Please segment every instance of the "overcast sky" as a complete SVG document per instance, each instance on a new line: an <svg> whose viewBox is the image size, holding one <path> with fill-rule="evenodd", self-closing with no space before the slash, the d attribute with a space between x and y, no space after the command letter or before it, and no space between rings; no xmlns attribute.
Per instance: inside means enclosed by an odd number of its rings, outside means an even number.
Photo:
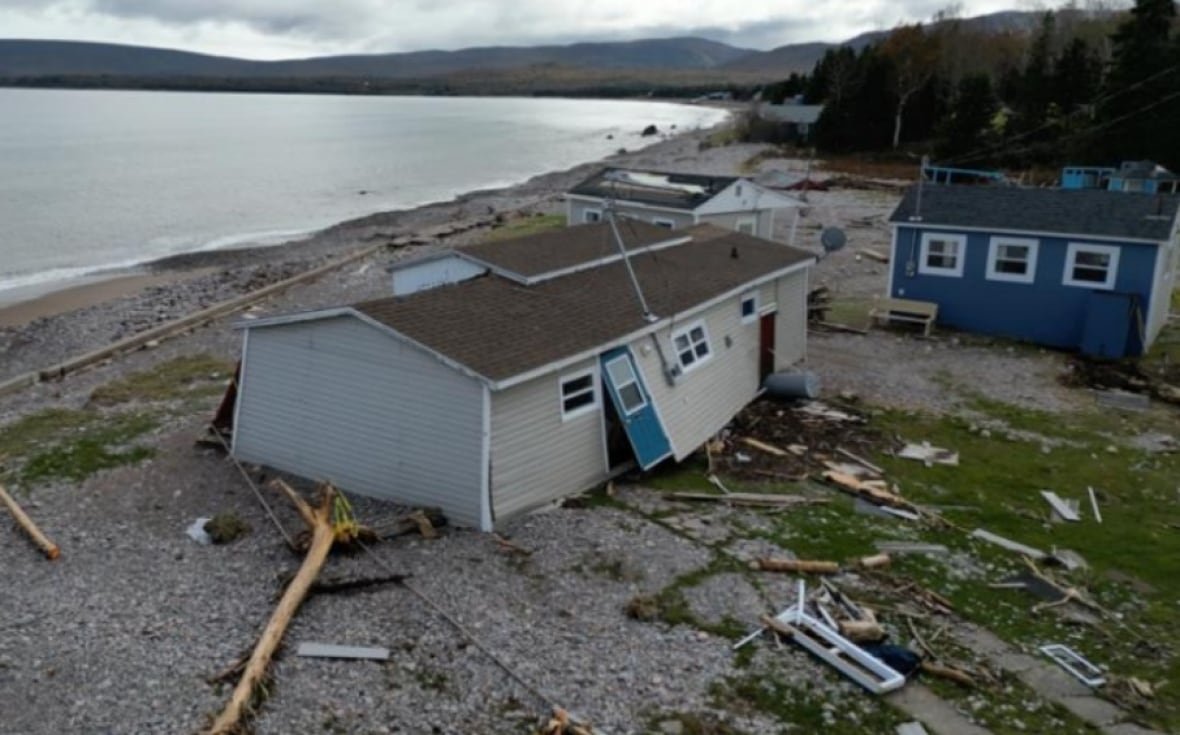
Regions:
<svg viewBox="0 0 1180 735"><path fill-rule="evenodd" d="M267 59L347 53L373 53L489 45L528 45L689 35L698 35L744 47L766 49L794 42L843 40L864 31L893 27L898 23L929 19L935 12L951 5L953 0L743 0L341 0L0 0L0 37L88 40L169 47L250 58ZM1008 9L1040 9L1063 4L1046 0L965 0L958 4L964 17Z"/></svg>

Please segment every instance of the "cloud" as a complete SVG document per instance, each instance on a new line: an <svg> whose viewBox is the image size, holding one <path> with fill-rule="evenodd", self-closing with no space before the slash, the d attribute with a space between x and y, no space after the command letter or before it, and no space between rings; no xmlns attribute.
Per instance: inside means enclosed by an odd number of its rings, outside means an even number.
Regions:
<svg viewBox="0 0 1180 735"><path fill-rule="evenodd" d="M255 58L344 53L450 49L481 45L531 45L589 40L622 40L649 37L699 35L744 47L766 49L789 43L813 41L840 41L860 33L924 19L951 4L951 0L846 0L838 4L799 0L695 0L690 6L681 0L446 0L183 0L1 0L0 26L9 37L66 38L168 46ZM976 0L962 4L964 16L1010 8L1012 0Z"/></svg>

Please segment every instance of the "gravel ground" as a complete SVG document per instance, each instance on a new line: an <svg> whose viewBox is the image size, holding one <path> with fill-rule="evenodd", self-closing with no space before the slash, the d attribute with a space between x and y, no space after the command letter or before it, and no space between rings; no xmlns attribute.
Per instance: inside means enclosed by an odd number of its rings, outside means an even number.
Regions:
<svg viewBox="0 0 1180 735"><path fill-rule="evenodd" d="M405 588L390 585L351 594L312 597L293 624L256 728L259 733L326 732L525 732L553 702L591 719L602 732L674 731L676 713L710 713L750 732L778 731L782 725L752 711L717 711L713 689L729 677L766 675L797 683L806 696L829 702L824 719L857 721L877 705L825 667L796 654L760 646L746 668L737 668L727 640L686 625L633 621L622 612L632 596L654 593L694 573L682 593L693 614L712 625L731 619L752 627L759 614L782 608L791 593L788 579L755 586L743 573L705 573L718 554L791 553L750 538L764 521L758 511L669 508L642 488L621 488L620 501L634 510L562 508L515 520L502 531L535 553L525 558L505 552L486 535L451 529L435 542L408 537L374 549L387 566L410 573L413 584L531 684L520 686L431 607ZM0 734L192 732L224 703L229 691L204 682L251 646L273 605L277 574L298 566L233 466L218 454L192 445L208 412L183 410L146 438L158 454L139 465L102 472L82 482L37 486L26 499L28 509L63 549L62 559L50 564L0 526L0 713ZM584 166L514 188L407 213L384 214L340 226L289 249L245 252L187 264L218 270L180 284L0 333L4 375L38 367L352 249L372 236L497 210L558 211L554 193L588 173ZM949 385L967 385L992 397L1056 409L1076 402L1055 383L1061 356L1032 350L998 350L941 336L932 342L877 331L867 336L815 334L808 365L822 374L827 390L853 390L870 402L944 410L962 402ZM884 290L884 267L856 257L857 248L888 246L882 223L896 196L878 191L812 192L796 241L814 249L820 227L838 224L848 229L851 247L822 261L812 282L829 282L840 298L865 299ZM83 406L94 387L180 355L206 352L232 359L240 348L233 317L55 382L0 398L0 424L42 408ZM255 308L256 315L333 305L384 293L387 262L420 249L383 254L287 291ZM731 173L759 147L737 146L698 152L696 136L684 136L619 160L628 165ZM193 519L230 509L249 522L254 532L229 546L198 546L183 533ZM304 640L389 647L394 654L387 663L323 661L294 657L292 645ZM328 573L378 573L383 570L364 555L331 559ZM362 517L396 510L362 502ZM285 525L299 527L294 512L279 504ZM765 161L761 168L798 168L799 162ZM790 222L779 222L780 237L788 237Z"/></svg>

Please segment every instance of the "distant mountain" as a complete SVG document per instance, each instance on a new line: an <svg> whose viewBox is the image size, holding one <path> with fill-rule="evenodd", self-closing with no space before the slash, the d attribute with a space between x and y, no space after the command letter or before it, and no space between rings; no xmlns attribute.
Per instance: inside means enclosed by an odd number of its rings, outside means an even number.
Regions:
<svg viewBox="0 0 1180 735"><path fill-rule="evenodd" d="M583 43L561 46L471 48L455 51L425 51L389 54L335 56L275 61L257 61L155 48L84 42L23 40L0 40L0 77L18 77L104 75L144 77L309 78L324 77L425 78L472 70L505 70L548 65L592 69L702 70L717 69L732 61L755 52L700 38L670 38L607 43Z"/></svg>
<svg viewBox="0 0 1180 735"><path fill-rule="evenodd" d="M737 58L724 65L724 69L737 72L766 73L774 72L784 77L792 72L809 73L827 50L846 46L858 51L867 45L879 42L889 35L888 29L864 33L839 43L828 43L816 42L785 45L768 51L751 53ZM1027 32L1036 30L1044 13L1031 11L1002 11L996 13L945 22L960 22L965 30L992 33L1008 31L1017 32Z"/></svg>

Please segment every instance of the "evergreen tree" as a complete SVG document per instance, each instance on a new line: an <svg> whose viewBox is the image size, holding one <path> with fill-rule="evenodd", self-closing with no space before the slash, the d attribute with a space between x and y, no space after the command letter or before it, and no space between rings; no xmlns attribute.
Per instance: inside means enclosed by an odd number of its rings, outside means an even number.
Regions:
<svg viewBox="0 0 1180 735"><path fill-rule="evenodd" d="M1052 77L1052 100L1064 114L1070 114L1083 105L1091 103L1096 97L1101 84L1102 63L1097 53L1083 38L1075 37L1064 50L1056 62Z"/></svg>
<svg viewBox="0 0 1180 735"><path fill-rule="evenodd" d="M967 153L989 143L991 127L999 106L990 77L985 74L972 74L962 78L956 89L950 113L940 127L940 139L936 150L940 157L951 157Z"/></svg>
<svg viewBox="0 0 1180 735"><path fill-rule="evenodd" d="M1180 127L1180 39L1174 31L1177 9L1173 0L1137 0L1130 14L1112 36L1113 58L1091 141L1091 152L1110 161L1152 159L1174 170L1180 170L1180 138L1175 134Z"/></svg>

